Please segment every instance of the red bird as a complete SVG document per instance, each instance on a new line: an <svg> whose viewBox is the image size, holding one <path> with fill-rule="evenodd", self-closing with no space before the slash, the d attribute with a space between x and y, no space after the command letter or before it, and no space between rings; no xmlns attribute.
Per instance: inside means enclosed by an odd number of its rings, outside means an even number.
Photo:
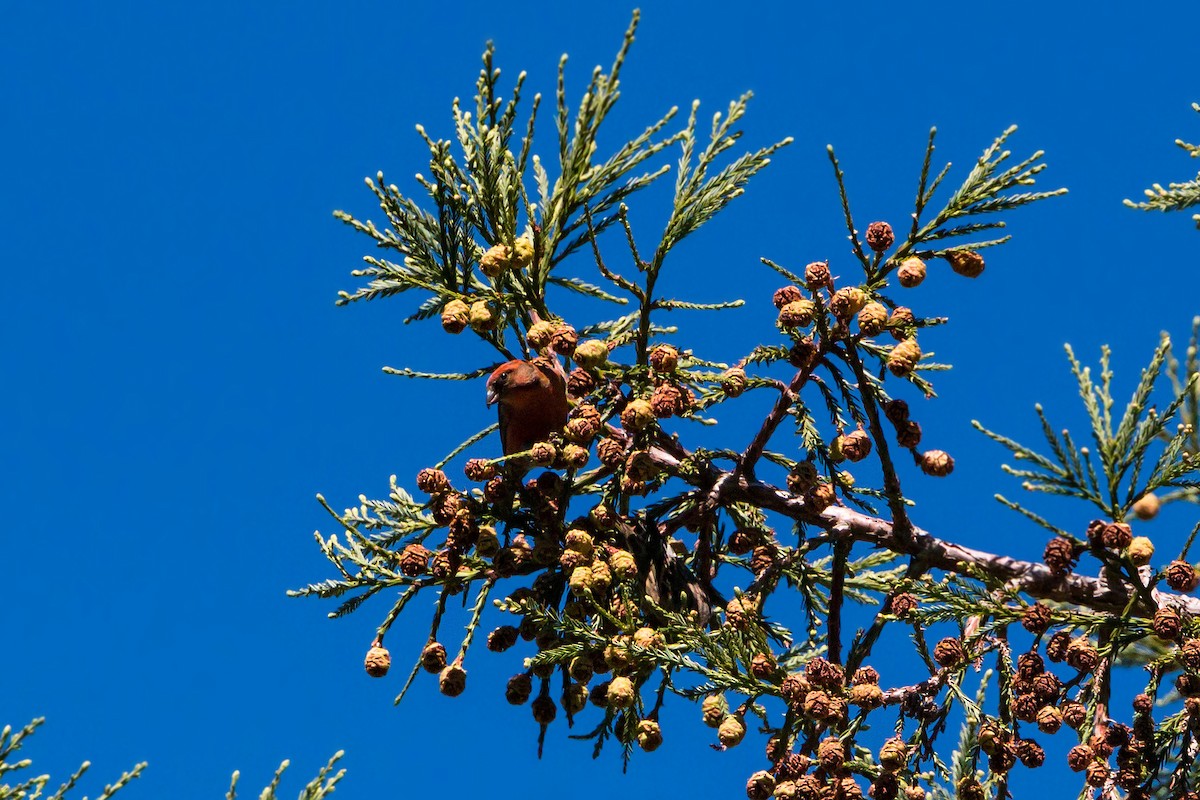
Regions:
<svg viewBox="0 0 1200 800"><path fill-rule="evenodd" d="M490 376L486 385L486 405L498 404L499 427L504 455L509 455L527 450L536 442L548 440L550 434L561 430L566 422L569 409L566 392L566 383L560 366L542 358L532 361L512 360L498 367Z"/></svg>

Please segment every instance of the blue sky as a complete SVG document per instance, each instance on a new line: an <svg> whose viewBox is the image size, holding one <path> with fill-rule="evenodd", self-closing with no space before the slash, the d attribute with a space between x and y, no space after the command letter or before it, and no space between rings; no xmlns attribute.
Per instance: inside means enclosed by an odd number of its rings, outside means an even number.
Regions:
<svg viewBox="0 0 1200 800"><path fill-rule="evenodd" d="M506 77L527 69L529 88L551 94L558 55L570 52L570 95L577 98L593 64L610 64L631 8L601 3L586 16L569 5L468 3L456 4L6 3L0 28L4 226L0 249L8 296L0 322L5 390L0 396L0 498L8 512L0 574L6 588L0 724L49 717L30 749L37 770L64 777L85 758L93 761L89 794L140 759L151 768L126 796L218 797L237 767L251 796L283 758L292 758L296 786L338 749L347 750L345 795L438 791L476 781L496 798L608 785L646 795L667 785L702 796L738 796L745 775L761 766L762 741L717 754L691 709L676 703L663 750L636 760L624 779L615 752L596 761L555 722L540 763L529 713L503 703L503 681L518 665L482 650L473 657L469 694L452 702L421 681L398 710L390 704L401 680L369 681L360 664L383 606L331 623L324 604L286 599L284 591L329 575L310 535L330 522L313 498L319 490L338 508L386 491L388 474L407 479L487 421L481 386L419 386L380 372L381 365L458 369L477 366L484 352L455 350L436 329L401 325L412 300L334 308L368 243L332 218L333 208L378 217L361 179L381 169L401 186L427 163L414 124L449 137L449 100L471 96L483 42L494 38ZM939 126L939 156L963 171L1007 124L1018 123L1013 152L1048 151L1044 187L1068 186L1071 194L1010 216L1012 243L991 255L981 280L927 282L922 303L952 323L922 343L957 368L939 379L940 399L924 420L928 437L959 459L951 479L915 488L919 524L948 536L1037 556L1045 538L989 499L994 491L1017 492L997 468L1005 455L968 428L972 417L1019 438L1035 434L1034 402L1044 402L1056 420L1082 427L1061 343L1093 361L1100 343L1112 343L1122 394L1165 328L1182 338L1196 312L1196 232L1186 216L1137 214L1120 205L1153 181L1186 180L1196 168L1170 142L1197 139L1195 54L1184 39L1187 4L823 5L647 2L607 144L619 144L669 107L701 98L703 118L747 89L756 92L745 126L748 148L795 136L745 196L678 253L667 285L702 301L746 297L748 306L721 319L680 319L683 342L727 361L772 334L774 274L758 265L760 255L794 267L822 257L851 266L824 145L836 145L859 220L907 218L928 127ZM405 634L417 648L428 621L417 613L388 639L402 677ZM1187 516L1166 514L1156 535L1172 542ZM1088 510L1052 505L1064 526L1086 523Z"/></svg>

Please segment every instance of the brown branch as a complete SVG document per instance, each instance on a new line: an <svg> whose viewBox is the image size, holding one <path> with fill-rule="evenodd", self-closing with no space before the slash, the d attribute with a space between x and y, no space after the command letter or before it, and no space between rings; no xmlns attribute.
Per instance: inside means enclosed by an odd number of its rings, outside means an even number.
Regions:
<svg viewBox="0 0 1200 800"><path fill-rule="evenodd" d="M754 467L764 450L769 440L786 415L789 408L797 401L799 391L808 380L819 359L814 357L810 365L798 371L789 384L781 390L780 395L755 436L742 455L737 472L743 475L754 476Z"/></svg>

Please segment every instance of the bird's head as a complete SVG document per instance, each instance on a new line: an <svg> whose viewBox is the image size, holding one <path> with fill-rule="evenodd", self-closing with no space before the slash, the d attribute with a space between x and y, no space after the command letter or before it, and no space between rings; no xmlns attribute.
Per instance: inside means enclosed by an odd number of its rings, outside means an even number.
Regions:
<svg viewBox="0 0 1200 800"><path fill-rule="evenodd" d="M505 363L495 369L488 379L486 385L486 404L490 406L498 402L511 390L530 385L536 382L538 377L537 372L527 361L514 360Z"/></svg>

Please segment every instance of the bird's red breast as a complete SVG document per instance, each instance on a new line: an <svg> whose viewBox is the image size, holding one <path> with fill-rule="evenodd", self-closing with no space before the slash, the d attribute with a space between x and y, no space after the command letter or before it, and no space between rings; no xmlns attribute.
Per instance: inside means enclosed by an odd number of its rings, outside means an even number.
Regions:
<svg viewBox="0 0 1200 800"><path fill-rule="evenodd" d="M561 430L566 422L569 409L566 392L566 384L560 369L540 358L533 361L513 360L503 364L493 371L486 384L487 405L497 404L503 453L507 455L527 450L536 442L546 440L550 434Z"/></svg>

